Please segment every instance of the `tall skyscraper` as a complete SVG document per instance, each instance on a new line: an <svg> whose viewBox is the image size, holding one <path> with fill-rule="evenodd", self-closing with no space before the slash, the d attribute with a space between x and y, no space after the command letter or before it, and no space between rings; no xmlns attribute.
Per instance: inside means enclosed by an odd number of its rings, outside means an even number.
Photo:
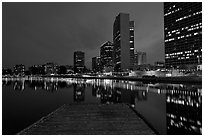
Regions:
<svg viewBox="0 0 204 137"><path fill-rule="evenodd" d="M101 68L104 69L106 67L113 66L113 43L109 41L108 41L103 44L102 45L100 48L101 65Z"/></svg>
<svg viewBox="0 0 204 137"><path fill-rule="evenodd" d="M164 5L164 24L165 46L165 65L172 68L172 67L189 66L202 64L202 3L200 2L165 2Z"/></svg>
<svg viewBox="0 0 204 137"><path fill-rule="evenodd" d="M85 56L84 52L80 51L76 51L75 53L74 51L74 72L77 73L75 72L80 73L82 73L84 71L85 65L84 64L85 60Z"/></svg>
<svg viewBox="0 0 204 137"><path fill-rule="evenodd" d="M129 25L130 35L130 42L129 40L130 44L130 68L132 69L134 66L134 21L130 21L130 27Z"/></svg>
<svg viewBox="0 0 204 137"><path fill-rule="evenodd" d="M114 57L115 69L116 71L120 71L124 70L125 71L131 68L131 64L132 66L134 63L134 27L134 23L133 21L129 21L129 14L123 13L121 13L117 16L116 16L113 27L113 33L114 51Z"/></svg>
<svg viewBox="0 0 204 137"><path fill-rule="evenodd" d="M96 72L100 72L101 70L101 59L98 55L97 57L93 57L92 60L92 71Z"/></svg>

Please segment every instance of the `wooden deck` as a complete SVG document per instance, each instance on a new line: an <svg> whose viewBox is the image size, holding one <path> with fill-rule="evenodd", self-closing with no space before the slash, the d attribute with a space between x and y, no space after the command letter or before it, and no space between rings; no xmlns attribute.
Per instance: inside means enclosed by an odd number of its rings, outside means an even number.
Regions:
<svg viewBox="0 0 204 137"><path fill-rule="evenodd" d="M125 134L133 135L137 135L142 134L146 135L155 134L147 125L128 105L124 104L112 104L108 105L98 104L72 104L70 105L65 105L61 107L52 113L38 121L29 127L20 132L19 134L36 135L74 135L127 135Z"/></svg>

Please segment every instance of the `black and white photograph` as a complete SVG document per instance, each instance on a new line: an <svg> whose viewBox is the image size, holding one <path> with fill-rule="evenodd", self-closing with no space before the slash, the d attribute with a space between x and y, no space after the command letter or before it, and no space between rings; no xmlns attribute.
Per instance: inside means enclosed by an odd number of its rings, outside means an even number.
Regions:
<svg viewBox="0 0 204 137"><path fill-rule="evenodd" d="M2 1L2 81L2 135L202 135L202 1L149 1L145 2L139 1L113 1L109 2L105 1L58 1L28 1L18 2Z"/></svg>

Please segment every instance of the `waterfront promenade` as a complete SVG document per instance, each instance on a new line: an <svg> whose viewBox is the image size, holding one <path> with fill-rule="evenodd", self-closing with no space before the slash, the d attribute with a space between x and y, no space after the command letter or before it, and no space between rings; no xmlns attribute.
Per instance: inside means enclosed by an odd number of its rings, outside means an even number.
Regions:
<svg viewBox="0 0 204 137"><path fill-rule="evenodd" d="M140 117L131 107L125 104L108 104L110 105L104 104L71 104L67 105L64 105L48 115L44 117L38 121L27 128L17 134L24 135L55 135L53 134L62 135L150 135L155 133Z"/></svg>

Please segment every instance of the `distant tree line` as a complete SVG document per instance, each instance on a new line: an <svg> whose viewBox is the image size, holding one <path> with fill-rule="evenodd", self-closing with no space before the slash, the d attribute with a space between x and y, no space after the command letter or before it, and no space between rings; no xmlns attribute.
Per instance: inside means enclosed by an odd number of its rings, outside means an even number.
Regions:
<svg viewBox="0 0 204 137"><path fill-rule="evenodd" d="M30 67L29 66L27 70L25 70L25 66L21 64L19 65L15 65L13 69L9 68L3 68L2 70L2 74L3 76L8 75L16 75L20 76L27 75L43 75L60 74L65 74L82 73L86 73L91 72L90 70L85 67L82 69L78 70L72 66L66 65L61 65L59 66L53 63L46 63L48 64L40 65L34 65Z"/></svg>

